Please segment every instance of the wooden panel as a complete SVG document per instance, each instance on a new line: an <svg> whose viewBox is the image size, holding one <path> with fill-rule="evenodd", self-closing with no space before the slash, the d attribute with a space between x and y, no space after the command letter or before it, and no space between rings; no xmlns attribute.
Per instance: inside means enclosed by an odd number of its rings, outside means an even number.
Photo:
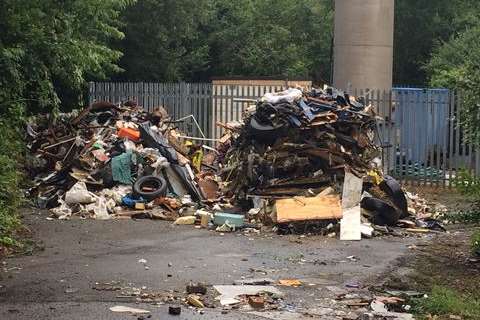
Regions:
<svg viewBox="0 0 480 320"><path fill-rule="evenodd" d="M339 195L329 195L321 198L317 197L310 198L302 197L296 197L289 199L276 200L277 222L282 223L297 221L317 220L334 219L338 219L342 218L342 210Z"/></svg>

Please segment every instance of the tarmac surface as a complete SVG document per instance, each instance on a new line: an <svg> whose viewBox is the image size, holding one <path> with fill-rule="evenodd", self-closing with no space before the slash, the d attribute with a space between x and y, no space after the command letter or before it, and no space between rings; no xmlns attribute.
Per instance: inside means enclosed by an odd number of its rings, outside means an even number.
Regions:
<svg viewBox="0 0 480 320"><path fill-rule="evenodd" d="M222 235L216 232L187 226L173 226L171 222L146 220L118 220L102 221L73 219L68 221L47 220L48 213L42 211L35 211L25 216L26 225L36 232L34 237L43 243L44 249L31 255L9 258L2 262L0 274L0 320L17 319L137 319L138 316L111 312L108 308L119 305L149 310L153 319L303 319L302 314L311 314L304 319L339 319L349 315L335 306L334 295L327 287L346 288L346 284L357 283L361 288L376 283L383 274L395 266L397 260L408 252L408 246L415 242L415 238L380 238L368 239L357 242L344 242L332 238L317 236L279 236L271 232L251 233L236 232ZM243 278L300 279L305 285L301 287L278 287L285 295L281 311L251 313L244 310L234 310L222 311L221 307L204 309L204 314L178 302L182 307L182 314L178 316L168 316L168 304L135 303L135 299L126 299L114 291L100 291L92 289L98 283L121 283L127 286L161 292L175 292L181 296L189 281L205 283L209 285L229 284ZM144 258L147 263L139 263Z"/></svg>

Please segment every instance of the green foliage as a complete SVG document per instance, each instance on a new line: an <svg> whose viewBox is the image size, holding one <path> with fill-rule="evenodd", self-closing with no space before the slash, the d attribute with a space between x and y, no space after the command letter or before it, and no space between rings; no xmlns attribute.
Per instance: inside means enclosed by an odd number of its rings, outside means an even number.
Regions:
<svg viewBox="0 0 480 320"><path fill-rule="evenodd" d="M471 201L478 204L480 200L480 179L467 170L458 170L456 177L452 181L453 187L463 195L465 195L467 201ZM464 224L479 223L480 221L480 209L477 205L470 210L456 211L452 211L444 213L441 217L441 219L450 223L466 223Z"/></svg>
<svg viewBox="0 0 480 320"><path fill-rule="evenodd" d="M68 0L59 2L54 0L32 1L2 0L0 4L0 71L0 112L4 111L14 102L21 101L27 106L29 111L48 111L59 106L62 95L73 91L79 96L87 77L103 77L120 69L114 64L121 56L120 52L109 48L110 39L120 39L123 35L119 30L118 18L120 10L133 1L129 0L88 0L80 1ZM62 92L57 91L58 87L64 88Z"/></svg>
<svg viewBox="0 0 480 320"><path fill-rule="evenodd" d="M411 85L428 86L429 70L422 69L424 65L428 63L435 48L458 33L475 24L480 12L477 0L395 0L394 75L394 83Z"/></svg>
<svg viewBox="0 0 480 320"><path fill-rule="evenodd" d="M466 319L480 319L480 300L476 297L461 294L451 289L443 287L436 286L432 288L431 294L427 298L417 299L415 301L415 312L419 314L444 315L455 315L463 317Z"/></svg>
<svg viewBox="0 0 480 320"><path fill-rule="evenodd" d="M14 239L14 234L20 224L17 214L17 210L22 201L22 194L20 189L21 175L21 169L18 164L22 162L21 156L23 149L23 145L20 138L19 127L15 122L7 120L0 120L0 147L0 245L9 246L19 245Z"/></svg>
<svg viewBox="0 0 480 320"><path fill-rule="evenodd" d="M306 77L313 76L318 79L328 80L330 68L330 52L332 37L332 29L333 15L330 1L304 0L299 1L283 0L275 0L254 1L250 0L234 1L216 1L216 14L215 29L211 36L211 52L212 60L218 62L212 65L212 75L276 76L293 77Z"/></svg>
<svg viewBox="0 0 480 320"><path fill-rule="evenodd" d="M458 89L462 102L462 111L460 119L465 129L465 140L476 145L480 144L480 43L478 40L480 37L480 19L478 24L455 37L438 48L429 63L427 69L431 75L431 84L434 86L440 86Z"/></svg>
<svg viewBox="0 0 480 320"><path fill-rule="evenodd" d="M447 212L441 215L441 220L453 224L457 223L470 224L475 224L480 223L480 210L476 209L478 210L455 211L451 212Z"/></svg>
<svg viewBox="0 0 480 320"><path fill-rule="evenodd" d="M208 31L211 11L211 0L141 0L124 13L122 18L125 25L125 39L119 43L119 48L125 54L121 61L121 66L127 71L119 77L129 81L151 81L155 80L168 81L177 81L191 78L208 68L208 45L206 41L206 35Z"/></svg>
<svg viewBox="0 0 480 320"><path fill-rule="evenodd" d="M458 172L456 177L453 180L453 184L458 191L463 194L472 197L477 200L480 200L480 177L477 177L467 170L463 169Z"/></svg>
<svg viewBox="0 0 480 320"><path fill-rule="evenodd" d="M119 12L133 0L71 0L59 1L51 0L33 1L1 0L0 5L0 169L0 245L16 245L14 238L15 232L20 224L16 214L22 200L20 187L23 146L22 135L24 113L57 112L63 97L71 96L75 104L81 103L81 93L88 77L100 78L121 70L116 64L122 53L109 47L112 39L120 39L124 36L119 29Z"/></svg>
<svg viewBox="0 0 480 320"><path fill-rule="evenodd" d="M330 50L332 35L332 15L331 1L326 0L179 0L140 0L129 10L123 16L126 38L119 43L119 47L125 54L120 64L126 71L117 78L125 80L189 81L207 80L212 76L261 76L312 77L328 81L330 74Z"/></svg>
<svg viewBox="0 0 480 320"><path fill-rule="evenodd" d="M480 255L480 231L478 230L474 232L471 238L471 244L472 252L475 254Z"/></svg>
<svg viewBox="0 0 480 320"><path fill-rule="evenodd" d="M475 254L480 255L480 230L478 230L474 232L472 236L472 252Z"/></svg>

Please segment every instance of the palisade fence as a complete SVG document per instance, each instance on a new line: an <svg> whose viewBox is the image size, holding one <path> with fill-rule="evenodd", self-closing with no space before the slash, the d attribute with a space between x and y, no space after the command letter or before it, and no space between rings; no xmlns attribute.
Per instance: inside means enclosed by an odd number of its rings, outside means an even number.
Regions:
<svg viewBox="0 0 480 320"><path fill-rule="evenodd" d="M355 96L364 96L367 102L375 106L379 117L377 135L378 141L382 146L382 157L385 172L407 183L422 185L451 186L460 170L466 170L475 175L480 176L480 153L475 152L474 148L466 143L459 119L462 111L461 104L461 97L458 93L444 89L395 88L390 91L368 90L357 90L351 93ZM163 106L169 113L172 118L180 121L174 124L187 136L197 138L206 144L214 145L223 134L225 129L215 124L241 120L243 112L258 98L266 93L284 90L285 86L229 85L214 85L210 83L141 83L98 82L89 84L89 102L106 101L117 103L133 100L151 112L157 107Z"/></svg>

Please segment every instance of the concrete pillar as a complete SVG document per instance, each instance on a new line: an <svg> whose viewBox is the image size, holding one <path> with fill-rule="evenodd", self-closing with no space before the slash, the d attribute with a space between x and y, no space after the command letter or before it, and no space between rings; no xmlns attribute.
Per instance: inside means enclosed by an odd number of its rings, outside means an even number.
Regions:
<svg viewBox="0 0 480 320"><path fill-rule="evenodd" d="M334 60L334 86L340 89L348 90L361 89L371 89L390 90L392 86L393 52L394 10L394 0L335 0Z"/></svg>

